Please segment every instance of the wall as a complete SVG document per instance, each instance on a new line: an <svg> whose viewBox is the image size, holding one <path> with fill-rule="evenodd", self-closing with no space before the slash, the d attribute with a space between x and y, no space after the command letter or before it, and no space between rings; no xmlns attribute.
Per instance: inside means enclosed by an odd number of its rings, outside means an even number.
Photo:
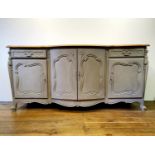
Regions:
<svg viewBox="0 0 155 155"><path fill-rule="evenodd" d="M11 101L12 99L11 91L8 73L7 67L8 55L8 49L5 47L9 44L14 45L40 45L65 44L126 44L139 44L148 43L152 46L149 47L149 67L148 78L145 96L145 100L155 100L155 19L0 19L0 101Z"/></svg>

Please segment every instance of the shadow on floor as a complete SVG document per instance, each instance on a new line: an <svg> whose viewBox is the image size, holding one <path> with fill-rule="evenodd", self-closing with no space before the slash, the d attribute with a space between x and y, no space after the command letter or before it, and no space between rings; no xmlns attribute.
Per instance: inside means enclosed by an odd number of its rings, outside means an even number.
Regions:
<svg viewBox="0 0 155 155"><path fill-rule="evenodd" d="M135 110L139 109L139 103L135 103L129 104L131 103L127 104L129 103L120 102L116 104L111 104L113 105L101 103L90 107L65 107L54 103L45 105L44 104L34 103L36 102L29 104L27 104L26 108L31 109L55 109L68 110L83 111L87 111L101 109L122 109Z"/></svg>

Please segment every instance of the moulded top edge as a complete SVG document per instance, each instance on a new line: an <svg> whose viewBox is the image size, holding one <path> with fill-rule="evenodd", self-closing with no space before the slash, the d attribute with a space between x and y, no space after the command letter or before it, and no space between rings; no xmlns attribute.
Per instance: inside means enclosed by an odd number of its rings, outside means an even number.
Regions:
<svg viewBox="0 0 155 155"><path fill-rule="evenodd" d="M15 49L22 48L47 48L62 47L79 47L77 46L82 47L142 47L151 46L148 44L124 44L116 45L118 44L114 45L109 45L93 44L66 44L62 45L7 45L7 48L17 48Z"/></svg>

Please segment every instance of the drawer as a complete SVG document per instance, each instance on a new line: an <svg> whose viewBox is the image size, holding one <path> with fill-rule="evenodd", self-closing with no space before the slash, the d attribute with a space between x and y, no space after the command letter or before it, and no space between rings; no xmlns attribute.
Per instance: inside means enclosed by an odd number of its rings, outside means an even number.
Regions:
<svg viewBox="0 0 155 155"><path fill-rule="evenodd" d="M145 49L141 48L137 49L138 48L134 49L125 49L127 48L123 49L122 48L120 49L116 48L118 49L110 49L109 52L109 57L143 57L145 54Z"/></svg>
<svg viewBox="0 0 155 155"><path fill-rule="evenodd" d="M46 50L39 49L37 50L31 49L33 50L29 49L21 49L17 50L19 49L13 50L15 49L11 50L11 57L16 58L46 58Z"/></svg>

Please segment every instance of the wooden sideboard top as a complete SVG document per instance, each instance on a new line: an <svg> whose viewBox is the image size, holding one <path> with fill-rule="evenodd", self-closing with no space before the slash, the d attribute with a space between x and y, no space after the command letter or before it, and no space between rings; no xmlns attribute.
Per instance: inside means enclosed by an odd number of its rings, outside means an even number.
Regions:
<svg viewBox="0 0 155 155"><path fill-rule="evenodd" d="M65 44L63 45L8 45L7 48L17 49L20 48L26 49L27 48L32 48L36 49L43 48L52 48L56 47L54 48L59 47L142 47L151 46L148 44L129 44L113 45L109 45L93 44Z"/></svg>

